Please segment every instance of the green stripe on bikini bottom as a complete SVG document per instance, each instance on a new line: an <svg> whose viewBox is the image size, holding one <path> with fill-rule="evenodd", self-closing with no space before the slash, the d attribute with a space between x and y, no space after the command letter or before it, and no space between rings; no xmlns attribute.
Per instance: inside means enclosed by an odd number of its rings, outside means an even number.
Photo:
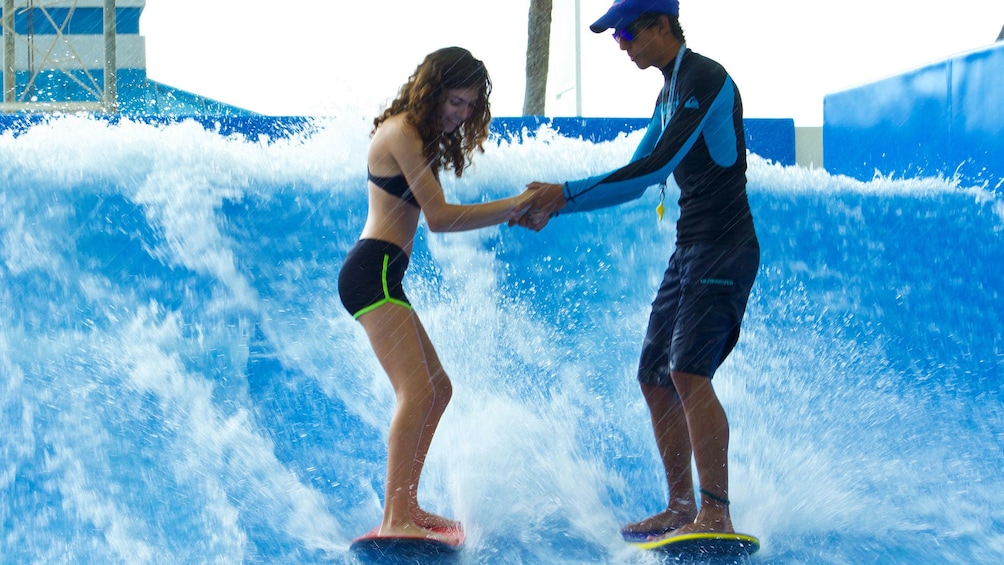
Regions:
<svg viewBox="0 0 1004 565"><path fill-rule="evenodd" d="M365 314L385 304L396 304L411 310L412 306L406 302L390 297L389 292L387 278L387 274L390 256L386 254L384 256L381 276L384 298L375 303L360 310L353 317L356 319Z"/></svg>

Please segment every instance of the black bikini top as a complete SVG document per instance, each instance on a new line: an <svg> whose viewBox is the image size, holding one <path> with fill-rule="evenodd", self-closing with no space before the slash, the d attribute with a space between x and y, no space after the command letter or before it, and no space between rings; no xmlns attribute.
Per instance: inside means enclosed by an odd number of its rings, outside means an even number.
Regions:
<svg viewBox="0 0 1004 565"><path fill-rule="evenodd" d="M388 193L395 196L413 206L420 207L410 188L404 175L400 175L389 177L379 177L375 176L368 170L367 172L369 180Z"/></svg>

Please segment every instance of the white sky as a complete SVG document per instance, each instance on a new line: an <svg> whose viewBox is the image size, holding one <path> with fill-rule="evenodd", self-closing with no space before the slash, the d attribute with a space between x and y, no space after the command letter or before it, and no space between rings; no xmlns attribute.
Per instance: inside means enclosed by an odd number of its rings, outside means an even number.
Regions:
<svg viewBox="0 0 1004 565"><path fill-rule="evenodd" d="M522 112L528 0L149 0L139 26L147 42L147 74L153 80L255 111L276 115L335 115L353 113L369 117L393 95L427 53L446 45L462 45L485 62L493 78L492 113L497 116L518 116ZM994 43L1004 23L1004 0L681 0L681 18L689 47L722 63L740 86L747 118L794 118L797 127L822 125L824 96ZM594 35L587 26L604 13L613 0L580 0L583 116L649 117L662 79L657 69L638 70L607 33ZM554 0L548 109L549 116L575 116L574 0Z"/></svg>

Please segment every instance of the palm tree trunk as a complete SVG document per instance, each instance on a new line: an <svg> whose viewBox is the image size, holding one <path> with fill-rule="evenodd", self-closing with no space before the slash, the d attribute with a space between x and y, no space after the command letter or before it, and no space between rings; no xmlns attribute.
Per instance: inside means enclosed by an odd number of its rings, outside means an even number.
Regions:
<svg viewBox="0 0 1004 565"><path fill-rule="evenodd" d="M523 109L523 116L536 115L544 115L545 111L547 76L548 77L550 35L552 8L552 0L531 0L528 21L528 34L526 64L526 85Z"/></svg>

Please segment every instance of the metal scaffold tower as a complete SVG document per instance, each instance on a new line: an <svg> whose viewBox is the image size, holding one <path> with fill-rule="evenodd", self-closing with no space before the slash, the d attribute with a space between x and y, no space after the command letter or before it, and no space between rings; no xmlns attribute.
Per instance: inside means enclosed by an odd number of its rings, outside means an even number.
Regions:
<svg viewBox="0 0 1004 565"><path fill-rule="evenodd" d="M71 26L79 3L95 5L94 0L2 0L3 52L3 99L0 108L3 112L90 112L117 113L116 50L116 0L103 0L103 60L92 52L82 53L74 38Z"/></svg>

